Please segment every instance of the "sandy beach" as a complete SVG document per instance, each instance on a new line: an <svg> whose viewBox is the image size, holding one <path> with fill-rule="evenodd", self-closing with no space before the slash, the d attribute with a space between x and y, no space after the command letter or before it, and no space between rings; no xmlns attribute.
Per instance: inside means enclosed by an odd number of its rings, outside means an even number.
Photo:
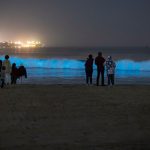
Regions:
<svg viewBox="0 0 150 150"><path fill-rule="evenodd" d="M150 139L150 85L119 85L112 87L101 87L81 85L18 85L14 86L6 87L4 89L0 89L0 150L30 150L28 149L36 150L129 150L146 150L150 149L149 139Z"/></svg>

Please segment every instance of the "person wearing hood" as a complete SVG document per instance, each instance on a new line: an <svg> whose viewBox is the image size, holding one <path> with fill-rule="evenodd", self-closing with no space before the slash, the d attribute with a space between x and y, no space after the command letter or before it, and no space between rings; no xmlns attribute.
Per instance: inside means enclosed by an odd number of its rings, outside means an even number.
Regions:
<svg viewBox="0 0 150 150"><path fill-rule="evenodd" d="M108 57L106 61L106 68L108 81L108 85L112 84L113 86L114 84L114 79L115 69L116 65L114 61L113 61L111 56L108 56Z"/></svg>
<svg viewBox="0 0 150 150"><path fill-rule="evenodd" d="M85 63L85 67L86 77L86 83L89 84L89 80L90 80L90 84L92 84L92 80L93 68L93 62L94 60L92 55L90 54Z"/></svg>

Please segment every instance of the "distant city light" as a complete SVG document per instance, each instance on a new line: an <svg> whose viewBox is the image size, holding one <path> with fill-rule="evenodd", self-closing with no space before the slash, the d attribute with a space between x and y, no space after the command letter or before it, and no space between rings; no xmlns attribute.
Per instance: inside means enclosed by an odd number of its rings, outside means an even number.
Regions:
<svg viewBox="0 0 150 150"><path fill-rule="evenodd" d="M42 45L40 41L29 41L23 42L19 40L14 42L13 41L5 42L0 42L0 48L31 48L42 47Z"/></svg>

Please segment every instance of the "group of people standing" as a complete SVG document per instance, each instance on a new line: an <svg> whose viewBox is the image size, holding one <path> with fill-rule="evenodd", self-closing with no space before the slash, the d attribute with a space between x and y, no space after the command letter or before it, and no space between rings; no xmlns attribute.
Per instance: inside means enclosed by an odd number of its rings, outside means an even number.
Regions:
<svg viewBox="0 0 150 150"><path fill-rule="evenodd" d="M107 77L108 81L108 85L114 85L114 80L115 68L116 66L114 61L113 61L111 56L108 56L107 60L102 56L102 52L99 52L97 57L96 57L94 61L94 59L92 55L93 54L90 54L85 63L86 80L86 82L89 86L89 83L92 84L93 67L93 64L95 60L95 64L97 67L97 74L96 85L99 86L99 81L101 75L101 85L104 86L105 86L104 82L104 78L105 68L106 68Z"/></svg>
<svg viewBox="0 0 150 150"><path fill-rule="evenodd" d="M96 85L99 86L100 75L101 77L101 85L104 86L105 86L104 82L104 78L105 68L106 68L107 77L108 81L108 85L114 85L114 81L115 69L116 66L114 61L113 61L111 56L108 56L106 60L105 59L102 55L102 54L100 51L94 61L94 59L91 53L90 55L89 55L85 63L86 81L87 85L92 84L93 66L94 62L97 67L97 74ZM26 69L22 64L19 68L17 68L15 63L11 64L9 60L9 56L7 54L4 61L0 60L0 85L2 89L4 86L5 85L12 84L16 84L17 79L23 76L25 76L25 78L27 78L27 74Z"/></svg>
<svg viewBox="0 0 150 150"><path fill-rule="evenodd" d="M22 77L20 76L25 76L27 79L27 75L26 68L22 65L18 68L16 67L16 63L13 63L12 66L9 59L9 55L7 55L6 54L5 59L4 61L0 60L0 85L2 89L5 86L3 85L16 84L18 78Z"/></svg>

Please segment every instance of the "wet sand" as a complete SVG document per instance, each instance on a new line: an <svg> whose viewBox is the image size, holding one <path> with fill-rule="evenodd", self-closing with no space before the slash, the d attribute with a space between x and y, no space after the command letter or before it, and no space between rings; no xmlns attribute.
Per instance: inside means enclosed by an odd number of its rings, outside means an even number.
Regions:
<svg viewBox="0 0 150 150"><path fill-rule="evenodd" d="M118 85L114 87L101 87L81 85L15 85L17 86L5 87L4 89L0 89L0 150L30 150L28 149L37 150L129 150L146 150L150 149L149 141L150 137L150 85Z"/></svg>

